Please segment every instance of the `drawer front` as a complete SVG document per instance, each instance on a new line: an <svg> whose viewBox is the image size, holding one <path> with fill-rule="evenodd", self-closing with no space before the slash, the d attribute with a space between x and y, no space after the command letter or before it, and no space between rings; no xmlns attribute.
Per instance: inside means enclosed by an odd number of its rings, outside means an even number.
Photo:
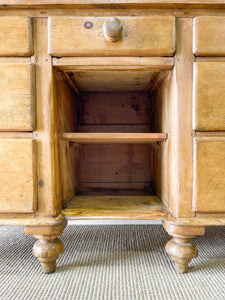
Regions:
<svg viewBox="0 0 225 300"><path fill-rule="evenodd" d="M0 66L0 131L32 131L34 127L34 97L35 92L34 85L34 65L27 63L2 63Z"/></svg>
<svg viewBox="0 0 225 300"><path fill-rule="evenodd" d="M104 37L103 28L104 21L108 19L108 17L53 17L49 18L49 54L57 56L130 56L172 56L175 50L175 17L171 16L151 16L147 17L118 17L123 25L122 38L116 42L107 41Z"/></svg>
<svg viewBox="0 0 225 300"><path fill-rule="evenodd" d="M1 184L0 193L0 212L16 213L29 212L34 212L36 203L35 196L36 187L35 178L36 173L35 156L35 145L33 140L29 139L0 139L0 180Z"/></svg>
<svg viewBox="0 0 225 300"><path fill-rule="evenodd" d="M193 112L194 113L193 120L193 129L200 131L210 131L225 130L225 62L200 62L195 64L194 73L194 78L195 94L193 103L194 107Z"/></svg>
<svg viewBox="0 0 225 300"><path fill-rule="evenodd" d="M195 140L194 153L194 185L193 204L195 212L225 212L225 138L200 138Z"/></svg>
<svg viewBox="0 0 225 300"><path fill-rule="evenodd" d="M225 56L225 41L224 37L225 27L225 17L219 16L202 16L194 18L194 35L193 52L198 56Z"/></svg>
<svg viewBox="0 0 225 300"><path fill-rule="evenodd" d="M29 56L33 54L32 37L32 31L31 18L23 16L16 17L15 16L11 17L0 17L0 56Z"/></svg>

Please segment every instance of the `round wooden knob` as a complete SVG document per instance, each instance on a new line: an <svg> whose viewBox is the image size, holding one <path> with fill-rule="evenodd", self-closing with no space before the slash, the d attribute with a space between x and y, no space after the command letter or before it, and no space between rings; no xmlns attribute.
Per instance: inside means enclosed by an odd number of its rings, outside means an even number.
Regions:
<svg viewBox="0 0 225 300"><path fill-rule="evenodd" d="M111 17L104 22L103 26L104 36L106 40L113 42L115 42L121 39L122 36L123 26L121 22L118 18L114 17Z"/></svg>

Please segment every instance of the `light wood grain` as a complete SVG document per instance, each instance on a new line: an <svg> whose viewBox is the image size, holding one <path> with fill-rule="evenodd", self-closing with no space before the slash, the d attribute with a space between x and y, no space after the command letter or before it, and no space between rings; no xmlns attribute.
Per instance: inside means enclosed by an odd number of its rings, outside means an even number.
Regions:
<svg viewBox="0 0 225 300"><path fill-rule="evenodd" d="M66 71L77 71L86 69L91 70L106 69L111 70L116 68L118 70L131 70L131 69L135 70L135 68L139 70L153 70L158 71L166 69L171 69L174 64L174 59L170 57L62 57L54 58L53 56L53 65L59 69Z"/></svg>
<svg viewBox="0 0 225 300"><path fill-rule="evenodd" d="M33 50L32 35L32 27L31 18L24 16L14 16L12 17L4 16L0 18L0 56L28 56L32 55Z"/></svg>
<svg viewBox="0 0 225 300"><path fill-rule="evenodd" d="M31 212L35 211L36 207L36 162L35 141L28 139L0 139L0 180L1 184L0 195L0 212L5 212L9 213L16 212L20 213L23 212Z"/></svg>
<svg viewBox="0 0 225 300"><path fill-rule="evenodd" d="M220 138L225 138L225 132L217 132L219 131L215 132L197 132L196 130L195 135L196 137L209 138L212 140L214 138L218 139L218 138L222 137Z"/></svg>
<svg viewBox="0 0 225 300"><path fill-rule="evenodd" d="M78 171L78 163L79 147L76 143L71 143L67 140L63 140L61 139L59 143L60 149L60 166L62 186L62 200L64 205L71 200L74 195L77 192L79 180ZM67 83L64 73L60 71L56 71L57 103L58 101L58 123L59 131L62 132L66 131L71 132L77 131L78 125L78 100L76 96L73 92L70 87Z"/></svg>
<svg viewBox="0 0 225 300"><path fill-rule="evenodd" d="M225 42L223 38L224 34L225 26L225 16L200 16L195 18L194 19L194 35L193 52L198 56L225 56Z"/></svg>
<svg viewBox="0 0 225 300"><path fill-rule="evenodd" d="M171 176L170 181L170 206L174 215L178 217L189 217L194 216L194 212L192 210L192 194L193 172L193 153L192 124L192 105L193 83L193 68L194 56L192 52L192 39L193 31L191 18L180 18L177 22L177 49L175 57L175 68L174 72L175 80L175 89L171 104L172 109L171 114L171 128L170 137L172 140L171 150L172 152L170 162L171 167L170 172Z"/></svg>
<svg viewBox="0 0 225 300"><path fill-rule="evenodd" d="M51 58L47 53L47 18L38 18L33 20L34 36L34 56L32 59L36 66L36 112L37 116L36 121L36 129L34 132L37 142L37 162L38 198L38 204L37 217L50 217L57 216L61 210L61 184L59 160L59 149L57 137L58 131L57 115L56 86L51 60Z"/></svg>
<svg viewBox="0 0 225 300"><path fill-rule="evenodd" d="M175 50L175 18L172 16L165 16L161 17L157 16L152 16L150 17L119 17L123 25L123 31L122 38L116 43L107 42L104 37L103 30L103 24L106 19L105 17L49 17L49 54L56 56L140 56L172 56ZM86 21L93 26L87 29L85 27Z"/></svg>
<svg viewBox="0 0 225 300"><path fill-rule="evenodd" d="M194 78L195 92L193 105L194 105L193 109L194 113L193 120L193 129L201 131L210 131L225 130L225 62L199 62L195 64L194 74Z"/></svg>
<svg viewBox="0 0 225 300"><path fill-rule="evenodd" d="M74 84L80 92L86 92L90 91L95 92L118 92L123 91L121 92L127 91L125 92L134 91L144 91L147 87L154 73L153 71L149 70L137 70L139 71L134 70L128 71L124 70L120 71L117 69L113 70L96 70L78 71L74 72L71 78L74 82Z"/></svg>
<svg viewBox="0 0 225 300"><path fill-rule="evenodd" d="M152 143L158 141L166 140L168 134L164 133L62 133L62 138L76 143L85 144L147 144Z"/></svg>
<svg viewBox="0 0 225 300"><path fill-rule="evenodd" d="M194 151L195 155L194 166L194 183L193 206L195 211L200 212L225 212L225 187L224 185L225 171L224 167L225 163L225 139L220 137L218 139L202 138L196 138L194 146L195 146Z"/></svg>
<svg viewBox="0 0 225 300"><path fill-rule="evenodd" d="M7 139L18 138L16 139L21 138L23 139L30 138L32 139L33 137L33 133L31 132L0 132L0 139L6 138Z"/></svg>
<svg viewBox="0 0 225 300"><path fill-rule="evenodd" d="M163 221L163 225L165 229L173 238L172 240L168 241L165 248L167 253L169 254L175 263L175 269L180 273L186 273L188 269L188 265L192 258L196 258L198 255L198 250L196 246L191 242L191 238L192 238L196 235L204 235L205 231L205 227L183 226L178 226L167 222L166 217Z"/></svg>
<svg viewBox="0 0 225 300"><path fill-rule="evenodd" d="M215 8L223 8L225 5L225 0L163 0L142 0L141 2L138 0L115 0L111 1L101 0L95 0L93 4L93 0L31 0L5 0L4 2L9 6L13 6L16 8L31 8L29 7L41 8L45 7L49 8L53 7L58 8L83 8L85 7L90 9L97 8L103 8L107 9L108 7L113 8L127 8L131 7L136 9L139 8L174 8L202 8L206 7Z"/></svg>
<svg viewBox="0 0 225 300"><path fill-rule="evenodd" d="M32 131L35 125L34 118L35 120L35 72L33 64L25 63L1 63L0 66L0 131L8 130L13 131Z"/></svg>
<svg viewBox="0 0 225 300"><path fill-rule="evenodd" d="M172 224L179 226L220 226L224 226L225 224L225 215L224 213L222 218L221 216L215 217L209 217L209 216L206 212L205 217L201 215L201 218L195 218L197 217L189 218L177 218L173 216L170 213L165 216L164 220L169 223Z"/></svg>
<svg viewBox="0 0 225 300"><path fill-rule="evenodd" d="M152 130L155 132L168 132L168 139L162 143L153 143L153 168L154 172L153 181L153 189L156 194L167 207L169 207L169 201L170 197L169 194L170 178L169 165L172 160L171 153L169 150L169 146L171 143L169 123L169 117L171 110L171 97L175 96L171 93L171 88L174 89L172 74L168 74L167 78L163 82L154 93L152 93L150 97L152 105L152 112L153 110L152 119Z"/></svg>
<svg viewBox="0 0 225 300"><path fill-rule="evenodd" d="M142 219L161 220L165 216L167 212L166 208L159 199L158 197L149 195L141 196L143 195L135 196L131 196L111 195L105 196L99 195L92 196L94 195L76 195L68 205L62 212L64 216L68 217L70 219Z"/></svg>

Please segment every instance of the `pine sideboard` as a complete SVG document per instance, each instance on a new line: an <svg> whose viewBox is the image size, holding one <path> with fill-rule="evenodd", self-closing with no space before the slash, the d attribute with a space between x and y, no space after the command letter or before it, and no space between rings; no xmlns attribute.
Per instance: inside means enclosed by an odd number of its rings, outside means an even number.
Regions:
<svg viewBox="0 0 225 300"><path fill-rule="evenodd" d="M173 258L177 272L185 273L192 258L197 256L197 248L190 240L197 235L204 235L205 226L225 226L225 1L185 0L106 1L102 0L5 0L0 5L0 225L24 225L26 234L32 235L37 239L32 252L39 260L45 273L55 272L57 258L63 250L63 244L59 238L68 220L102 220L106 219L143 220L161 220L165 229L173 238L166 244L166 252Z"/></svg>

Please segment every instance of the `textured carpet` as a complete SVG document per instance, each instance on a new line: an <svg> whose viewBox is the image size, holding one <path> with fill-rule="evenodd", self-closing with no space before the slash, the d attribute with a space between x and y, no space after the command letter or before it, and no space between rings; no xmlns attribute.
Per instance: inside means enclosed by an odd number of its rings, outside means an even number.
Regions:
<svg viewBox="0 0 225 300"><path fill-rule="evenodd" d="M199 249L199 257L191 261L189 273L182 275L176 273L173 268L173 264L168 256L164 251L164 247L169 237L161 226L138 225L110 226L87 226L68 226L64 232L62 238L65 246L65 250L58 260L58 267L56 273L48 275L42 273L37 259L32 256L32 247L35 240L32 236L24 236L24 227L0 227L0 299L27 299L31 300L48 299L111 300L123 300L176 299L180 300L189 299L225 300L225 227L208 228L204 237L198 237L193 240Z"/></svg>

